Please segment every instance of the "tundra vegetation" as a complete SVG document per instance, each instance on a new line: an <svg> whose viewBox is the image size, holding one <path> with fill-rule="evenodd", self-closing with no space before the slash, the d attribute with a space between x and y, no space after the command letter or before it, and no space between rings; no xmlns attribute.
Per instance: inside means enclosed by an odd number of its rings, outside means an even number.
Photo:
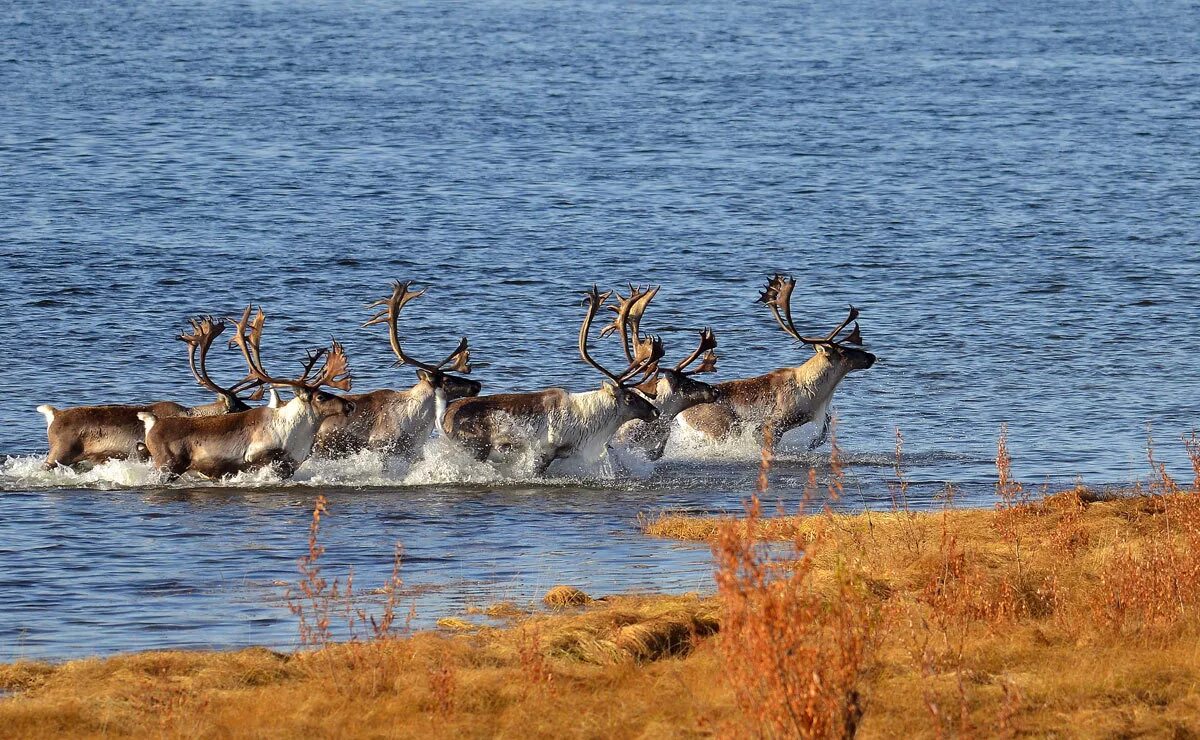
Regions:
<svg viewBox="0 0 1200 740"><path fill-rule="evenodd" d="M714 550L715 595L593 597L564 587L546 596L549 611L505 603L443 621L442 629L413 633L404 622L399 565L366 611L351 587L321 574L320 521L326 502L316 505L306 554L288 600L300 626L301 649L287 655L259 648L230 652L154 652L62 663L21 662L0 666L0 725L8 737L153 735L208 737L376 736L557 737L760 736L764 737L1069 735L1076 736L1195 736L1200 725L1200 439L1185 438L1195 472L1190 485L1176 481L1150 451L1151 478L1128 491L1099 491L1080 487L1036 496L1014 478L1004 432L998 444L995 509L955 509L951 493L939 511L911 511L898 434L892 511L841 515L827 506L846 486L835 436L827 481L811 474L809 495L795 514L766 516L760 499L768 492L772 451L767 433L758 489L743 517L712 518L665 514L643 520L646 535L708 541Z"/></svg>

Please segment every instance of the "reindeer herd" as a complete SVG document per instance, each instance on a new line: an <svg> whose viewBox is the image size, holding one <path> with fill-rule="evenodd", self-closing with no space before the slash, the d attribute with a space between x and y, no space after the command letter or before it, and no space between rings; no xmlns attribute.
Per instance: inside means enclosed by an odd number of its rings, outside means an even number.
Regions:
<svg viewBox="0 0 1200 740"><path fill-rule="evenodd" d="M217 396L216 402L190 408L167 400L143 405L102 405L59 409L46 405L37 407L47 420L49 451L43 467L94 465L113 459L148 460L171 479L190 472L214 479L269 466L286 479L309 457L336 458L367 450L413 459L437 432L482 462L530 461L539 476L557 459L597 459L612 445L632 449L650 460L660 460L676 420L714 442L750 432L778 436L813 420L823 424L813 446L823 443L829 426L828 404L839 382L850 372L871 367L876 357L863 349L855 307L833 331L817 338L802 334L793 323L791 305L795 279L776 274L757 301L766 304L785 333L816 353L805 362L754 377L709 384L694 377L716 371L716 335L707 327L700 332L698 345L672 367L665 367L662 338L642 332L642 321L659 288L630 288L628 297L593 288L584 295L585 312L578 334L579 357L605 378L598 389L576 393L557 388L530 392L481 395L482 383L464 376L472 372L467 338L438 363L421 362L403 349L399 319L405 306L426 293L396 281L391 295L369 305L376 312L363 326L385 325L397 364L415 368L417 382L409 388L350 393L352 381L345 352L340 343L308 352L296 377L269 374L263 364L260 345L266 315L247 306L228 345L238 349L248 369L245 376L230 386L221 386L209 375L207 361L213 342L226 330L227 322L204 316L190 320L190 330L178 337L187 344L189 365L197 383ZM627 365L615 373L592 357L588 344L596 317L606 308L614 314L598 336L618 335ZM284 404L277 390L289 388L293 397ZM261 401L269 389L269 403L252 407L251 402Z"/></svg>

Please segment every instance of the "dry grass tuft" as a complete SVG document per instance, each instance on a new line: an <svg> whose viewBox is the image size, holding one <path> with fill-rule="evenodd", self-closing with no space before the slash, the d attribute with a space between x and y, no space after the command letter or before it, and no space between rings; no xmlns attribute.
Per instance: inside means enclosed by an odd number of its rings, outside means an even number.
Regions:
<svg viewBox="0 0 1200 740"><path fill-rule="evenodd" d="M505 619L521 617L530 614L529 610L523 609L513 602L509 601L502 601L490 605L486 607L470 607L465 611L469 614L479 614L496 619Z"/></svg>
<svg viewBox="0 0 1200 740"><path fill-rule="evenodd" d="M591 597L578 588L566 585L558 585L553 587L544 595L542 600L544 604L553 609L562 609L583 606L591 602Z"/></svg>
<svg viewBox="0 0 1200 740"><path fill-rule="evenodd" d="M815 738L854 736L863 715L861 685L877 619L865 581L850 569L838 568L831 583L814 577L815 553L824 548L825 530L815 530L811 538L798 531L791 552L782 558L761 548L755 535L762 517L758 494L749 501L746 521L725 523L713 545L723 633L720 642L725 659L725 670L750 733L770 736ZM831 478L828 500L837 500L844 490L843 472L835 434L831 436ZM758 480L758 493L767 492L773 455L771 431L766 430ZM806 494L802 512L811 498Z"/></svg>

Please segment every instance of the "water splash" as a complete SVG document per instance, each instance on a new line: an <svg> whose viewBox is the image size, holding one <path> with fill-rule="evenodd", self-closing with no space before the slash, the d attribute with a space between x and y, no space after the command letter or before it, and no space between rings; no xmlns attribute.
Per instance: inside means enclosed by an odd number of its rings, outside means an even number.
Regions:
<svg viewBox="0 0 1200 740"><path fill-rule="evenodd" d="M93 488L102 490L128 488L141 488L162 485L165 478L148 463L119 460L110 460L84 471L77 471L67 467L58 466L49 470L43 469L44 457L32 456L9 456L0 465L0 490L44 489L51 488Z"/></svg>

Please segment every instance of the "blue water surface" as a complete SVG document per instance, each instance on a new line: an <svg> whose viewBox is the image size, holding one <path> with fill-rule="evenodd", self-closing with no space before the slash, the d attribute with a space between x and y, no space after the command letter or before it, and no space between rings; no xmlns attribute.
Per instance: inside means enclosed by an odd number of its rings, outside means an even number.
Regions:
<svg viewBox="0 0 1200 740"><path fill-rule="evenodd" d="M327 568L369 587L383 583L399 540L419 623L502 597L526 602L559 581L597 591L710 589L710 559L704 546L650 541L637 533L638 512L737 510L756 477L753 449L679 457L623 475L535 482L461 480L442 462L425 477L323 471L292 485L157 486L126 470L93 479L38 475L31 457L45 451L45 427L35 405L203 398L175 336L194 313L234 314L252 300L269 313L264 352L287 368L304 348L336 337L346 344L359 389L410 384L362 307L400 277L431 287L403 321L417 356L445 355L467 333L487 391L595 387L600 377L575 357L580 291L594 282L663 284L647 322L667 340L669 356L684 355L700 325L717 327L723 379L804 361L753 298L773 270L797 275L796 318L806 332L829 330L853 302L878 365L847 380L837 394L838 435L851 463L846 509L889 505L895 428L903 429L914 504L928 506L950 481L961 505L991 505L995 438L1007 422L1017 476L1027 483L1119 485L1147 476L1147 431L1174 475L1192 476L1178 439L1200 423L1199 234L1200 8L1193 2L680 2L84 2L17 0L0 10L0 453L10 455L0 476L0 657L61 657L163 646L291 645L296 627L279 597L305 547L307 515L318 492L330 496ZM794 506L811 465L826 473L826 455L807 456L800 437L784 450L772 494ZM232 375L238 358L223 353L213 362Z"/></svg>

